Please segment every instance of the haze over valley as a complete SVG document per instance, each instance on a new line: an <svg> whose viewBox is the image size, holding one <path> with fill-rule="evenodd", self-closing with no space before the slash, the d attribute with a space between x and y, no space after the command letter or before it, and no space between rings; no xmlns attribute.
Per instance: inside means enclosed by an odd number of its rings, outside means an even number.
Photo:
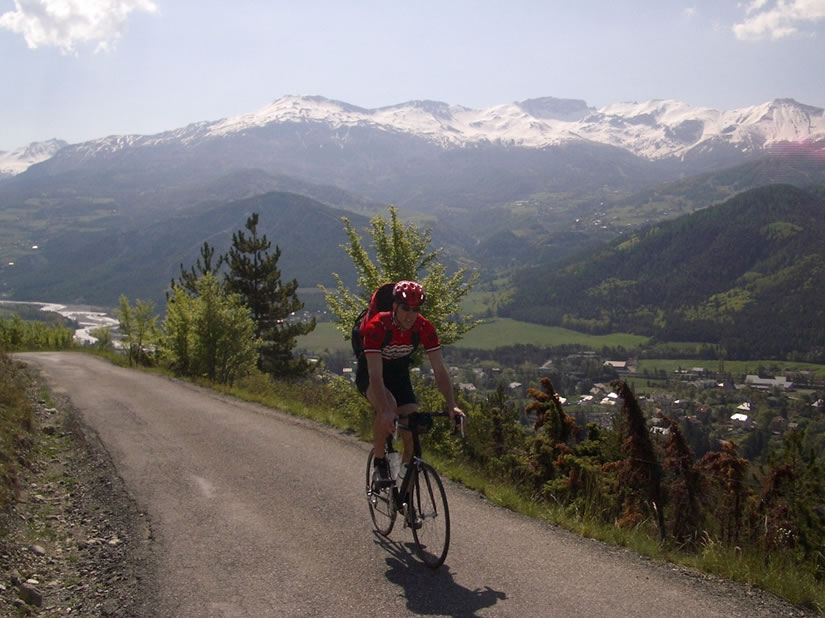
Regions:
<svg viewBox="0 0 825 618"><path fill-rule="evenodd" d="M808 189L825 182L825 110L784 99L729 112L693 108L673 100L590 108L583 101L542 98L481 110L421 100L371 111L320 97L288 97L255 112L219 121L197 123L152 136L124 135L70 145L58 141L21 148L16 171L0 181L0 213L6 223L0 239L0 294L11 299L114 306L120 294L163 302L164 292L182 265L194 264L204 240L223 252L251 212L261 213L262 230L282 251L281 270L306 288L334 284L333 272L353 286L355 274L340 246L347 241L340 217L347 216L357 229L365 230L369 218L394 203L404 217L432 229L435 247L445 247L443 259L451 269L464 264L482 275L482 281L507 280L501 289L512 295L528 283L520 273L532 267L550 273L566 260L632 234L639 227L713 207L743 191L780 183ZM562 325L560 308L546 299L532 309L522 303L517 312L522 319ZM657 266L666 273L681 267L661 252ZM791 214L777 224L805 225ZM585 316L566 322L587 329ZM759 243L758 231L742 243ZM681 234L691 236L690 223L684 223Z"/></svg>
<svg viewBox="0 0 825 618"><path fill-rule="evenodd" d="M673 220L680 243L701 220L692 216L746 194L756 203L806 204L805 217L817 209L825 155L825 92L819 74L825 34L821 2L662 5L571 7L519 2L509 6L419 3L416 7L344 7L325 2L319 11L287 3L245 4L234 10L159 1L109 0L96 11L81 2L52 11L53 0L39 0L0 11L0 66L9 94L0 103L0 298L113 306L121 294L163 303L169 282L196 259L205 240L221 253L252 211L261 213L261 230L280 248L283 276L298 279L309 309L323 309L316 285L332 283L335 271L351 286L356 274L343 253L343 215L364 231L370 218L395 204L403 219L429 229L448 269L465 266L480 275L479 291L497 299L483 310L495 316L523 298L533 299L518 308L522 318L598 331L632 314L640 319L623 325L644 335L674 333L675 317L705 316L719 294L748 295L744 308L764 307L767 281L802 286L805 278L779 268L783 260L767 253L714 287L699 278L699 298L672 298L665 331L643 316L644 306L613 315L594 300L587 315L569 304L542 311L543 294L524 294L533 273L561 273L633 238L648 239L650 227ZM793 248L769 245L788 260L815 265L801 213L785 211L761 220L773 237L791 238ZM754 206L740 203L708 216L732 236L716 241L738 249L761 243L767 232L725 219ZM642 262L635 277L622 270L623 290L674 282L658 275L684 268L686 256L660 255L654 273ZM569 279L573 296L599 300L601 289L615 289L606 273L600 280ZM714 264L703 246L694 246L696 264ZM719 338L709 322L700 332ZM777 314L778 324L796 320Z"/></svg>

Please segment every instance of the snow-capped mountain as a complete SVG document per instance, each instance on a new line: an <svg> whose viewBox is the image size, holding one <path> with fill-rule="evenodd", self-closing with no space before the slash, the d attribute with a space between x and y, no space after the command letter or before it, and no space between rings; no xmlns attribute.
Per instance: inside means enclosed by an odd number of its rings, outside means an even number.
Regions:
<svg viewBox="0 0 825 618"><path fill-rule="evenodd" d="M676 100L656 100L639 103L617 103L598 109L590 107L583 101L548 97L501 105L479 110L435 101L415 101L374 109L367 109L317 96L285 96L256 111L212 122L198 122L182 128L148 136L133 135L113 136L74 145L62 151L59 158L65 166L79 165L97 157L106 157L134 148L162 148L166 150L191 150L213 143L256 135L255 141L260 142L262 130L282 128L323 128L334 133L332 140L338 147L346 147L350 136L348 130L373 130L384 134L413 137L446 150L492 145L508 148L541 149L572 143L590 143L615 147L647 160L678 160L723 147L731 161L763 153L779 145L790 143L825 144L825 110L799 103L791 99L779 99L756 106L726 111L692 106ZM7 173L19 173L32 164L48 158L48 152L41 148L36 157L16 151L0 158L0 169Z"/></svg>
<svg viewBox="0 0 825 618"><path fill-rule="evenodd" d="M54 139L48 141L38 142L34 142L28 145L9 152L0 151L0 177L15 175L21 173L27 169L32 165L46 160L50 158L59 150L68 145L65 141Z"/></svg>
<svg viewBox="0 0 825 618"><path fill-rule="evenodd" d="M674 100L657 100L640 103L620 103L597 109L588 107L584 101L547 98L529 100L478 110L433 101L416 101L372 110L364 109L318 97L286 96L255 112L219 121L201 129L204 136L219 137L277 123L321 122L333 127L372 126L383 130L407 133L433 141L445 147L463 147L485 142L525 148L543 148L577 140L586 140L619 147L646 159L680 157L696 146L716 141L738 146L744 153L762 150L778 143L825 140L825 110L800 104L790 99L779 99L757 106L727 111L696 107Z"/></svg>
<svg viewBox="0 0 825 618"><path fill-rule="evenodd" d="M154 135L118 135L67 146L13 180L35 191L44 179L58 175L83 175L82 183L104 183L111 192L140 187L203 186L240 170L255 170L342 189L371 201L435 212L444 207L473 208L519 200L534 194L581 195L595 191L633 193L653 185L744 163L779 149L815 153L825 161L825 111L782 98L759 106L724 112L670 100L615 104L596 110L580 100L540 98L477 110L435 101L416 101L375 109L366 109L320 97L285 96L254 112L212 122L200 122Z"/></svg>

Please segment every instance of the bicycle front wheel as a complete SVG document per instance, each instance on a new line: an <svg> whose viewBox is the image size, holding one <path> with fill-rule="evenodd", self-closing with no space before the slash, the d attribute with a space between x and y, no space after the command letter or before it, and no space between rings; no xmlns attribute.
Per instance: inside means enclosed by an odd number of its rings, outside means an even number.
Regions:
<svg viewBox="0 0 825 618"><path fill-rule="evenodd" d="M418 555L427 566L434 569L439 567L444 561L448 551L450 539L450 518L446 494L441 481L435 470L428 464L421 462L417 469L411 491L410 500L411 511L408 516L412 529Z"/></svg>
<svg viewBox="0 0 825 618"><path fill-rule="evenodd" d="M378 488L373 487L374 469L374 448L369 453L366 472L366 493L371 517L377 532L383 536L389 535L393 528L397 513L393 494L394 486Z"/></svg>

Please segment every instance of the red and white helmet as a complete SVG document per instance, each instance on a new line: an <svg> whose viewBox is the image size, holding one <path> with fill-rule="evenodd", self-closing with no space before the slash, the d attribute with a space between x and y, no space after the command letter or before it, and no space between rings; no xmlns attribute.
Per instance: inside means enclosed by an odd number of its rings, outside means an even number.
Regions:
<svg viewBox="0 0 825 618"><path fill-rule="evenodd" d="M396 283L393 292L393 297L394 301L405 304L411 307L417 307L423 304L426 298L426 295L421 285L416 282L404 280Z"/></svg>

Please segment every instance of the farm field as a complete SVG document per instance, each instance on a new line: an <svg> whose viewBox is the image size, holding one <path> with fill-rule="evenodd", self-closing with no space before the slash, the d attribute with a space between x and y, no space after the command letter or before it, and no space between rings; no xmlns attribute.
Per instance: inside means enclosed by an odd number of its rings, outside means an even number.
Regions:
<svg viewBox="0 0 825 618"><path fill-rule="evenodd" d="M809 371L819 379L825 379L825 365L800 362L765 360L740 361L724 360L723 371L736 377L751 374L758 374L760 368L773 373L782 373L786 371ZM640 359L638 363L637 375L647 370L650 375L662 369L670 375L679 370L689 370L693 368L702 368L713 373L720 372L720 363L716 360L678 359Z"/></svg>
<svg viewBox="0 0 825 618"><path fill-rule="evenodd" d="M648 337L622 333L616 333L608 335L593 335L582 333L559 327L553 327L518 321L507 318L493 318L478 326L468 333L465 338L453 345L463 348L492 349L508 345L529 344L540 346L554 346L572 344L582 345L595 349L620 346L631 349L647 342Z"/></svg>
<svg viewBox="0 0 825 618"><path fill-rule="evenodd" d="M571 330L528 323L505 318L493 318L471 330L462 340L450 345L461 348L492 349L504 346L520 344L530 344L540 346L553 346L569 344L578 344L597 349L607 346L614 347L621 346L631 349L643 344L647 341L646 337L621 333L599 336L580 333ZM298 339L298 348L307 350L310 354L319 354L327 350L331 352L350 349L350 344L332 322L318 323L313 332Z"/></svg>

